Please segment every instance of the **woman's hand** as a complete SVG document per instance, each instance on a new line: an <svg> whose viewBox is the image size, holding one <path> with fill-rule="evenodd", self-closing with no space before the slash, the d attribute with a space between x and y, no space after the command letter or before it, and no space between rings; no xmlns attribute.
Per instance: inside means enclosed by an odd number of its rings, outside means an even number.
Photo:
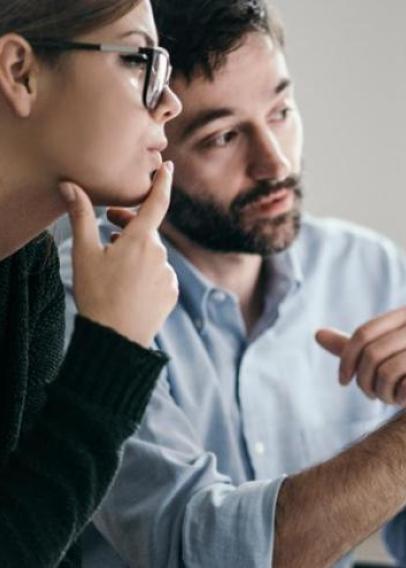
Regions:
<svg viewBox="0 0 406 568"><path fill-rule="evenodd" d="M339 380L342 385L348 385L355 375L357 383L366 395L372 399L378 398L387 404L396 404L406 407L406 308L402 307L374 319L362 326L350 337L331 329L320 330L315 337L320 345L340 358Z"/></svg>
<svg viewBox="0 0 406 568"><path fill-rule="evenodd" d="M150 345L154 337L175 305L178 297L178 285L176 275L167 262L166 250L159 239L158 230L169 205L173 168L172 163L165 163L156 175L150 194L116 241L106 246L101 245L96 218L89 198L81 188L72 183L62 183L60 191L67 204L73 235L73 249L72 254L74 295L79 313L92 320L113 329L122 335L146 347Z"/></svg>

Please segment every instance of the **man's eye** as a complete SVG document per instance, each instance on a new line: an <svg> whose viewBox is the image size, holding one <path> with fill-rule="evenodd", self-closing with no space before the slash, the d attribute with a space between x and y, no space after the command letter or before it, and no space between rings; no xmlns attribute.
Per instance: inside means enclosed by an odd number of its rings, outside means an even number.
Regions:
<svg viewBox="0 0 406 568"><path fill-rule="evenodd" d="M219 148L225 147L235 140L238 134L236 131L229 131L208 141L207 145L210 147L214 147Z"/></svg>
<svg viewBox="0 0 406 568"><path fill-rule="evenodd" d="M289 107L286 107L279 110L272 114L271 118L271 122L282 122L284 121L288 118L291 113L293 109Z"/></svg>

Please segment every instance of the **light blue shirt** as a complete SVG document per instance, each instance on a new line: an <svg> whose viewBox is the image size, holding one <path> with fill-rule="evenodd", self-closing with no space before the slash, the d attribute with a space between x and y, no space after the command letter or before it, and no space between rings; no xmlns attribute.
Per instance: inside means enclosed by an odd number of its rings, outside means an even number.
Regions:
<svg viewBox="0 0 406 568"><path fill-rule="evenodd" d="M339 386L337 378L337 360L318 347L313 333L321 327L331 326L350 333L372 317L406 303L406 257L392 243L370 231L334 220L321 221L306 217L298 239L289 250L263 261L268 277L263 314L250 337L246 333L237 299L232 294L213 285L169 244L169 258L179 277L181 293L179 303L157 338L157 344L172 357L154 393L140 430L126 443L121 469L109 494L95 517L95 526L119 553L114 553L93 528L86 537L86 567L189 568L268 568L272 566L275 512L279 489L285 476L333 456L347 445L374 428L395 411L377 401L371 402L355 385L345 388ZM68 293L68 319L72 320L70 245L69 241L61 247L62 274ZM108 242L112 227L103 221L101 228L104 239ZM344 559L339 566L348 566L349 560Z"/></svg>

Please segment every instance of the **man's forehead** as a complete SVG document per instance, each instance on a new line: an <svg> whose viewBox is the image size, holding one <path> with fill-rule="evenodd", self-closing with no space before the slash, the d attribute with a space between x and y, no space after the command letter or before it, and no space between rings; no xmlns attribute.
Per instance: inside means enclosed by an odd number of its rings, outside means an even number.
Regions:
<svg viewBox="0 0 406 568"><path fill-rule="evenodd" d="M241 72L245 72L247 67L251 67L254 60L257 66L262 64L267 65L276 58L284 61L286 66L284 54L281 47L273 41L270 35L264 32L252 32L247 34L244 40L237 48L233 50L227 55L225 64L218 71L217 76L217 80L221 79L222 75L240 74Z"/></svg>
<svg viewBox="0 0 406 568"><path fill-rule="evenodd" d="M213 78L209 78L201 71L196 72L190 80L178 74L174 76L171 84L175 92L182 98L194 100L211 98L222 106L222 102L231 95L232 89L237 86L241 89L248 86L246 81L251 80L250 86L253 92L258 92L262 89L270 93L276 90L282 79L290 78L285 57L281 49L275 45L270 37L262 33L252 33L241 47L231 52L227 57L223 65L214 71Z"/></svg>
<svg viewBox="0 0 406 568"><path fill-rule="evenodd" d="M291 82L285 57L281 49L275 46L270 37L262 33L253 33L241 47L229 54L224 65L214 72L213 80L201 73L195 74L190 81L176 74L172 82L172 87L181 100L184 106L184 110L181 116L174 121L180 127L197 122L203 124L211 118L215 120L256 103L269 102L290 86Z"/></svg>

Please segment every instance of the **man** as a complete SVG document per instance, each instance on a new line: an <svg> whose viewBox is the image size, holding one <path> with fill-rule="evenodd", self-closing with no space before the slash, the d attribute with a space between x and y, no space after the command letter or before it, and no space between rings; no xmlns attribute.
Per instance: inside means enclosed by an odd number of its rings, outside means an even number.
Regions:
<svg viewBox="0 0 406 568"><path fill-rule="evenodd" d="M301 218L302 125L283 51L284 33L275 15L264 3L245 0L163 0L155 6L163 44L170 50L175 72L171 85L184 104L184 112L168 130L169 144L165 158L174 160L176 169L172 205L162 232L180 281L180 302L156 341L173 359L155 392L140 431L126 444L121 471L87 538L88 566L162 568L263 568L319 568L331 565L406 504L406 419L403 415L336 457L332 457L394 413L378 400L369 400L355 383L342 390L336 381L337 361L314 343L313 332L321 327L334 327L351 334L366 320L406 304L406 259L389 241L344 223ZM361 389L388 402L405 402L400 374L389 370L383 382L375 381L379 364L404 356L404 311L398 310L361 328L350 341L330 331L320 335L321 342L342 357L342 382L348 382L355 371ZM70 292L69 242L62 247L63 277ZM112 212L111 219L122 226L131 218ZM104 222L101 229L107 243L114 229ZM102 537L114 545L115 554Z"/></svg>

